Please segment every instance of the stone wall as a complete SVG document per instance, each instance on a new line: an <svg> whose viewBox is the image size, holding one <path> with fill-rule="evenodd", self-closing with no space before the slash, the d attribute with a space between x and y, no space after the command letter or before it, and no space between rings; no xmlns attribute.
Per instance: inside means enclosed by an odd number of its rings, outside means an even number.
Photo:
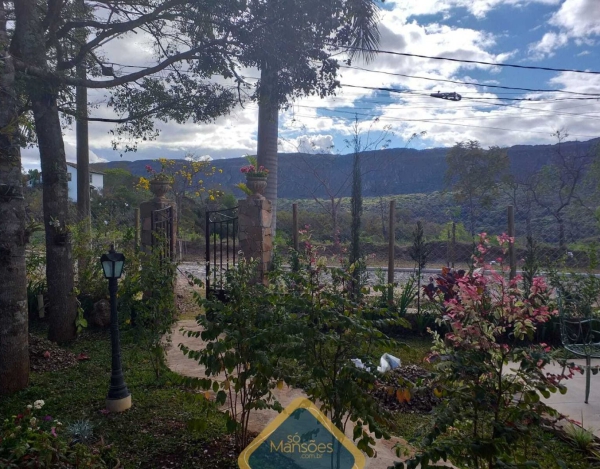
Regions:
<svg viewBox="0 0 600 469"><path fill-rule="evenodd" d="M256 194L244 200L239 200L238 217L239 237L240 247L246 260L254 259L258 261L258 269L256 279L257 282L267 283L266 274L269 269L271 261L273 248L272 231L272 205L270 201L266 199L262 195Z"/></svg>

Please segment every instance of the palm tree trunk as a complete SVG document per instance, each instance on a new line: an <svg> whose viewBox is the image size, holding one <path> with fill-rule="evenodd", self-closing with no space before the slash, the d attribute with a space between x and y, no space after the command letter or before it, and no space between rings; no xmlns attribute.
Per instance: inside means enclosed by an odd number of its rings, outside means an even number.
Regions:
<svg viewBox="0 0 600 469"><path fill-rule="evenodd" d="M266 198L272 202L272 233L274 238L276 229L277 210L278 158L277 152L278 142L278 102L277 98L278 94L277 69L274 64L267 62L261 69L261 82L259 96L259 109L258 124L257 147L257 161L259 166L265 166L269 171L268 181L265 193Z"/></svg>
<svg viewBox="0 0 600 469"><path fill-rule="evenodd" d="M0 194L7 194L0 199L0 279L0 395L15 392L26 387L29 381L28 327L25 252L26 236L25 222L26 216L21 175L21 160L18 139L18 124L17 101L14 86L15 73L12 59L7 49L9 43L6 28L6 13L4 1L0 2Z"/></svg>
<svg viewBox="0 0 600 469"><path fill-rule="evenodd" d="M43 205L46 240L46 271L49 301L49 339L56 342L64 342L75 339L76 299L74 293L74 273L71 243L70 239L61 239L67 227L68 219L68 194L66 160L57 103L58 90L50 84L39 79L30 78L27 91L31 102L39 148L43 181ZM21 0L15 3L15 37L19 56L24 62L41 67L47 67L47 56L40 12L36 0Z"/></svg>

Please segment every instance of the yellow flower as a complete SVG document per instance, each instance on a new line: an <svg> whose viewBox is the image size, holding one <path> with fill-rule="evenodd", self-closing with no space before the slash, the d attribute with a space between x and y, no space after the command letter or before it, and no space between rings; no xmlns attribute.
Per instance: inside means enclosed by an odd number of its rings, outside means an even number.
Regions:
<svg viewBox="0 0 600 469"><path fill-rule="evenodd" d="M149 186L150 186L149 180L143 177L140 177L136 187L139 189L145 190L149 190Z"/></svg>
<svg viewBox="0 0 600 469"><path fill-rule="evenodd" d="M209 200L214 201L215 199L216 198L212 195L210 195Z"/></svg>

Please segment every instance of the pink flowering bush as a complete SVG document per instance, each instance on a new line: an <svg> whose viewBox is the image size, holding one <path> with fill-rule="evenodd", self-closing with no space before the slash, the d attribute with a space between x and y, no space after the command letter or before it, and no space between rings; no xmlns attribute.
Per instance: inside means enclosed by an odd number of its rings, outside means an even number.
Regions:
<svg viewBox="0 0 600 469"><path fill-rule="evenodd" d="M537 326L547 321L558 312L549 307L550 290L542 278L534 278L529 294L525 294L518 277L510 281L501 258L492 266L485 261L490 249L490 239L483 232L473 258L474 264L472 271L454 275L444 288L430 292L431 301L437 301L441 314L438 322L449 330L443 336L433 331L433 348L428 360L436 362L436 394L444 398L436 410L434 424L423 441L423 450L405 463L397 463L396 467L416 468L419 463L424 468L441 459L449 459L461 467L484 468L502 467L509 468L526 467L529 446L544 444L534 429L539 428L543 415L556 415L541 399L557 391L564 393L567 389L561 381L568 376L549 373L543 368L552 361L551 348L544 344L530 345ZM504 234L496 238L505 253L514 240Z"/></svg>

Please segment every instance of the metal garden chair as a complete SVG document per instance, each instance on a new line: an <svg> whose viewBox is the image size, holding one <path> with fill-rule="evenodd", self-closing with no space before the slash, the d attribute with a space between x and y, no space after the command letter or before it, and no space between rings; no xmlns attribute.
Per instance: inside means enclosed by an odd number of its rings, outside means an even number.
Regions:
<svg viewBox="0 0 600 469"><path fill-rule="evenodd" d="M586 367L585 371L586 377L585 402L587 405L590 391L591 358L600 358L600 321L599 312L594 312L592 305L585 301L581 301L577 294L565 294L564 292L559 294L558 300L561 338L564 349L569 352L577 356L586 358Z"/></svg>

